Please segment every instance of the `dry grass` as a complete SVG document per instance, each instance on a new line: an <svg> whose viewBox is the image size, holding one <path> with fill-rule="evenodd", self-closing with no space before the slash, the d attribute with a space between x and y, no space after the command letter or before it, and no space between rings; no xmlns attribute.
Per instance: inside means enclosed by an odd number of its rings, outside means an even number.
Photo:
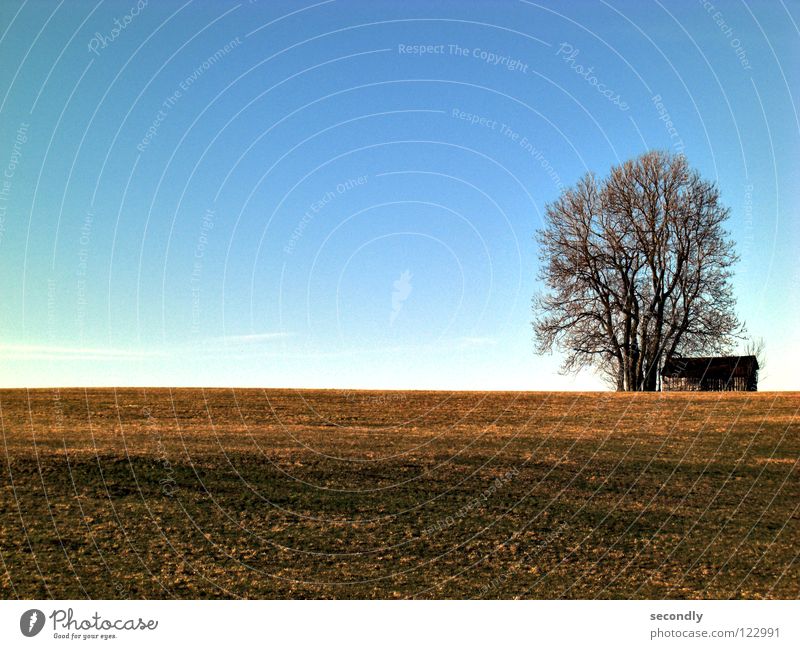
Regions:
<svg viewBox="0 0 800 649"><path fill-rule="evenodd" d="M800 486L800 393L657 395L208 390L125 390L0 391L0 421L4 459L0 484L0 596L7 598L419 597L554 598L792 598L799 596Z"/></svg>

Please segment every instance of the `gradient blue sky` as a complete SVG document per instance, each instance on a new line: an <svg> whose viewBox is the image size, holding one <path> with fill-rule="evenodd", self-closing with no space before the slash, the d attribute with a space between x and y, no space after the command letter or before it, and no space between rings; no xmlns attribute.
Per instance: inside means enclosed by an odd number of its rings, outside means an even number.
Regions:
<svg viewBox="0 0 800 649"><path fill-rule="evenodd" d="M137 2L4 2L0 6L0 276L0 385L182 385L482 389L596 389L604 386L590 371L571 378L558 375L559 356L535 357L529 321L538 265L534 236L545 204L589 169L600 172L649 148L681 149L703 174L717 181L732 212L730 228L742 257L735 280L739 312L753 334L766 339L768 362L762 389L796 389L799 354L798 183L800 136L797 105L800 6L793 2L385 2L154 2L136 10ZM412 45L444 46L422 56L401 50ZM616 102L578 73L589 69ZM675 126L671 134L661 117L665 110ZM474 125L455 110L485 119Z"/></svg>

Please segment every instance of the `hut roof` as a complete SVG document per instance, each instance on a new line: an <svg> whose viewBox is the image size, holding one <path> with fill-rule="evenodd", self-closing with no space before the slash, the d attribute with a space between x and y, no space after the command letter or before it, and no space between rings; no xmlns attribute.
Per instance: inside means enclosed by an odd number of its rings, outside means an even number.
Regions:
<svg viewBox="0 0 800 649"><path fill-rule="evenodd" d="M676 357L665 363L662 369L662 377L681 378L720 376L730 377L750 375L759 368L758 362L755 356L751 355L744 356L694 357Z"/></svg>

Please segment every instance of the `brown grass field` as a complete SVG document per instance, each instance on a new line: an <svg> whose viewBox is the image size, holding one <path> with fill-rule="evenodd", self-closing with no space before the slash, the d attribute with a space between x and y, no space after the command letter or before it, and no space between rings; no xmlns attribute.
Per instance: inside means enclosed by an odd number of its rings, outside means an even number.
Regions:
<svg viewBox="0 0 800 649"><path fill-rule="evenodd" d="M0 426L3 458L0 505L0 597L16 598L797 598L800 593L800 393L715 393L693 394L382 392L196 389L0 390Z"/></svg>

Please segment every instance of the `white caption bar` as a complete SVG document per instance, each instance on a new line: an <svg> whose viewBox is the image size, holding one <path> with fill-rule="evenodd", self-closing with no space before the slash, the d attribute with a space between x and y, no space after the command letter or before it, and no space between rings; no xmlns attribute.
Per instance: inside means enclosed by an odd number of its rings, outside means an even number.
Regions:
<svg viewBox="0 0 800 649"><path fill-rule="evenodd" d="M499 602L487 601L397 602L311 601L0 601L0 646L91 646L136 647L217 646L275 646L371 648L414 647L534 647L577 646L600 647L770 647L799 646L800 601L537 601Z"/></svg>

